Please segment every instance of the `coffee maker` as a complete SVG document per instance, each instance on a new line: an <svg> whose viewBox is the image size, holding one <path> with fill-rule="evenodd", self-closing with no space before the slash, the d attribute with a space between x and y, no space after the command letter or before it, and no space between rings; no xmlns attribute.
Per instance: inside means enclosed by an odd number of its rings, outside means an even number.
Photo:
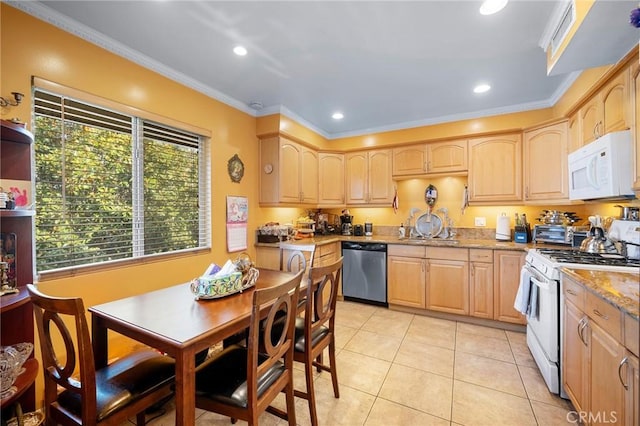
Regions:
<svg viewBox="0 0 640 426"><path fill-rule="evenodd" d="M342 234L348 236L352 235L353 230L352 219L353 221L353 216L349 215L349 214L348 210L343 210L342 214L340 217L340 219Z"/></svg>

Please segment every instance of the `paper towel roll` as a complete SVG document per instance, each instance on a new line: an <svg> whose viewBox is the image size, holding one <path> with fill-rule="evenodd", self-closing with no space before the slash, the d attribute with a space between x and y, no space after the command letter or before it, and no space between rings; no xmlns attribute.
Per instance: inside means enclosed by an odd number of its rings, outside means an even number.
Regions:
<svg viewBox="0 0 640 426"><path fill-rule="evenodd" d="M505 214L507 213L503 213L497 216L496 227L496 240L505 241L510 241L511 237L510 218Z"/></svg>

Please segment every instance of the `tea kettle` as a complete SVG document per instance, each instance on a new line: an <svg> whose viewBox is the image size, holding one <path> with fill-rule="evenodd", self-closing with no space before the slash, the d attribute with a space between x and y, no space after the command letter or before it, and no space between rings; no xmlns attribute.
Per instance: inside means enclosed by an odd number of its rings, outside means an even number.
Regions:
<svg viewBox="0 0 640 426"><path fill-rule="evenodd" d="M589 219L591 226L588 236L581 242L580 251L590 253L606 253L617 254L618 252L613 241L606 237L603 229L601 225L601 218L598 216L590 216Z"/></svg>

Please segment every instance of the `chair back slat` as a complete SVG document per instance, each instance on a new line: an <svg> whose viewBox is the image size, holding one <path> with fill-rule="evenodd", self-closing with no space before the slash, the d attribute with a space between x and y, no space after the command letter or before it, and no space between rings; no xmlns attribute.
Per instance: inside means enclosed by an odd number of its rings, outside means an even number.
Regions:
<svg viewBox="0 0 640 426"><path fill-rule="evenodd" d="M306 296L305 319L305 326L309 331L310 337L316 329L323 326L328 326L327 323L334 320L337 300L338 288L342 269L343 257L328 265L313 267L309 270L309 275L307 281ZM311 345L311 339L305 339L305 344Z"/></svg>
<svg viewBox="0 0 640 426"><path fill-rule="evenodd" d="M59 386L72 393L79 395L82 400L82 417L86 419L96 413L96 375L92 345L83 302L81 298L62 298L49 296L42 293L32 284L28 284L27 288L30 294L41 347L44 376L45 394L45 406L47 410L57 398ZM55 340L58 335L62 338L64 345L63 353L58 353L55 348ZM73 323L75 330L75 337L69 330L67 323ZM65 360L63 365L60 360Z"/></svg>
<svg viewBox="0 0 640 426"><path fill-rule="evenodd" d="M288 281L278 286L255 290L253 304L249 334L247 365L247 382L248 402L260 406L264 403L258 402L257 389L257 379L277 362L284 361L290 371L293 361L293 345L295 317L303 271L300 271ZM273 332L274 324L281 321L283 313L286 313L284 320L285 326L280 334ZM259 355L260 351L268 358L259 363ZM274 342L272 333L279 338Z"/></svg>
<svg viewBox="0 0 640 426"><path fill-rule="evenodd" d="M290 272L297 272L301 270L307 272L309 268L313 266L314 257L316 248L316 244L296 244L281 242L280 245L280 270Z"/></svg>

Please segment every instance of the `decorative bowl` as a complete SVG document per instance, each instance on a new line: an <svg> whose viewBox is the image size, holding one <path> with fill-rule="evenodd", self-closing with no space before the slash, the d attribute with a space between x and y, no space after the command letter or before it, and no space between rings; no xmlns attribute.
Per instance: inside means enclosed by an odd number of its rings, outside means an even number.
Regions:
<svg viewBox="0 0 640 426"><path fill-rule="evenodd" d="M15 391L13 385L19 373L22 363L20 362L21 356L17 349L11 346L2 346L0 349L0 398L4 399L5 398L12 395Z"/></svg>
<svg viewBox="0 0 640 426"><path fill-rule="evenodd" d="M20 362L21 368L18 374L21 374L25 370L21 367L28 359L32 352L34 347L33 343L27 342L18 343L11 346L17 350L20 356Z"/></svg>

